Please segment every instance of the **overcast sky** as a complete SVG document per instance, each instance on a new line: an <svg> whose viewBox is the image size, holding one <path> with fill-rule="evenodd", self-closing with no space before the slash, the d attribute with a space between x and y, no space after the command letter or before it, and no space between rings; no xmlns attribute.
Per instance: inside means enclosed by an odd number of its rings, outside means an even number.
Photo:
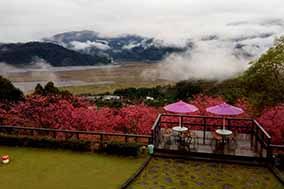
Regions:
<svg viewBox="0 0 284 189"><path fill-rule="evenodd" d="M224 0L120 0L0 0L0 42L10 42L35 40L61 32L86 29L93 30L106 34L134 33L149 36L155 36L160 38L174 41L192 36L207 34L217 33L225 35L239 35L240 30L245 33L250 33L259 32L259 30L271 30L279 33L282 28L275 26L270 27L272 28L256 26L256 22L273 19L280 19L284 18L284 0L240 0L236 1ZM250 24L232 31L228 24L238 22L242 23L247 20Z"/></svg>

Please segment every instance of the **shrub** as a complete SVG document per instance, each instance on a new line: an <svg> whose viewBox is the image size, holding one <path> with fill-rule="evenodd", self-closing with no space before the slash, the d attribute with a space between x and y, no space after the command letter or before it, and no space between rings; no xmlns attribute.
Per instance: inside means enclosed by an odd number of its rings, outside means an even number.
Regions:
<svg viewBox="0 0 284 189"><path fill-rule="evenodd" d="M121 108L122 106L122 102L119 100L105 100L99 99L95 101L96 105L96 106L100 107L104 107L117 108Z"/></svg>
<svg viewBox="0 0 284 189"><path fill-rule="evenodd" d="M144 103L149 106L160 107L164 105L164 101L160 99L157 99L153 100L144 100Z"/></svg>
<svg viewBox="0 0 284 189"><path fill-rule="evenodd" d="M136 143L126 143L112 142L108 144L104 147L103 151L109 154L123 155L130 156L135 156L139 155L140 145Z"/></svg>
<svg viewBox="0 0 284 189"><path fill-rule="evenodd" d="M35 147L41 148L62 149L68 149L76 151L90 151L91 149L91 142L87 141L73 140L75 139L69 140L58 140L50 138L44 137L39 137L35 138L33 137L23 136L7 135L1 134L0 137L0 143L1 145L14 146Z"/></svg>

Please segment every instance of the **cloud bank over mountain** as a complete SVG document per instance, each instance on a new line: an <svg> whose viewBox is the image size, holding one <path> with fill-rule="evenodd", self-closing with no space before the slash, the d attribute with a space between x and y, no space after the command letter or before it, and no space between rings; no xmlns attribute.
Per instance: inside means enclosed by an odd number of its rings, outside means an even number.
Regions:
<svg viewBox="0 0 284 189"><path fill-rule="evenodd" d="M273 44L274 38L284 33L284 0L278 0L263 1L253 0L249 1L245 0L234 1L218 0L213 1L209 0L179 0L175 1L169 0L97 0L51 0L47 1L39 0L11 0L0 2L0 42L12 42L36 40L58 33L69 31L88 30L96 31L103 35L112 37L126 33L135 34L162 40L166 43L183 47L189 39L195 44L193 49L181 55L173 54L164 60L160 70L153 70L156 76L176 80L198 78L222 79L234 76L247 68L247 62L257 57ZM87 47L109 48L101 43L91 42L86 43L78 42L72 43L78 50Z"/></svg>
<svg viewBox="0 0 284 189"><path fill-rule="evenodd" d="M141 1L135 0L98 0L94 1L90 0L26 0L4 0L0 2L1 30L0 41L9 42L14 41L14 42L41 38L56 33L75 30L82 30L87 29L94 30L107 35L111 35L125 33L131 33L155 37L174 41L175 42L184 38L214 34L219 34L225 37L240 36L238 35L259 33L261 28L265 32L275 32L279 31L279 25L283 25L281 20L279 24L277 20L283 18L284 10L284 2L280 0L261 1L255 0L248 1L244 0L235 1L217 0L213 1L209 0L178 0L174 1L170 0L145 0ZM277 19L272 25L270 19ZM259 26L260 21L265 27ZM239 24L242 27L234 27Z"/></svg>

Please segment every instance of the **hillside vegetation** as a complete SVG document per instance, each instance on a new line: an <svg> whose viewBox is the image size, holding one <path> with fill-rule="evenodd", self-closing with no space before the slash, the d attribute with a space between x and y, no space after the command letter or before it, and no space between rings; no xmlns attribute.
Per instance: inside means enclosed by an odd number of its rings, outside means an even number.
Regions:
<svg viewBox="0 0 284 189"><path fill-rule="evenodd" d="M256 60L250 63L249 69L240 76L234 79L227 80L219 84L212 90L210 90L211 93L217 95L222 95L228 102L233 102L239 98L246 98L255 109L259 111L260 110L267 106L273 106L284 102L284 61L284 36L275 40L275 45L266 52Z"/></svg>
<svg viewBox="0 0 284 189"><path fill-rule="evenodd" d="M284 43L284 37L280 37L282 38L277 39L274 46L271 48L257 60L251 63L251 67L239 78L238 78L243 85L242 85L244 89L245 95L249 98L250 102L258 107L262 107L266 105L273 105L278 103L283 102L284 98Z"/></svg>

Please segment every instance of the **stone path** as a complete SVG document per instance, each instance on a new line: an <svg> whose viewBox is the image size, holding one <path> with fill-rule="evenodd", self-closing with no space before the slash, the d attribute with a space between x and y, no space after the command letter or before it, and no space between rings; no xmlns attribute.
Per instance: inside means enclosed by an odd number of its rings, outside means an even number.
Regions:
<svg viewBox="0 0 284 189"><path fill-rule="evenodd" d="M255 189L284 189L284 188L276 178L272 175L268 169L260 167L246 166L231 164L226 164L205 162L191 161L172 159L167 159L153 158L147 167L128 189L189 189L193 188L202 189Z"/></svg>

